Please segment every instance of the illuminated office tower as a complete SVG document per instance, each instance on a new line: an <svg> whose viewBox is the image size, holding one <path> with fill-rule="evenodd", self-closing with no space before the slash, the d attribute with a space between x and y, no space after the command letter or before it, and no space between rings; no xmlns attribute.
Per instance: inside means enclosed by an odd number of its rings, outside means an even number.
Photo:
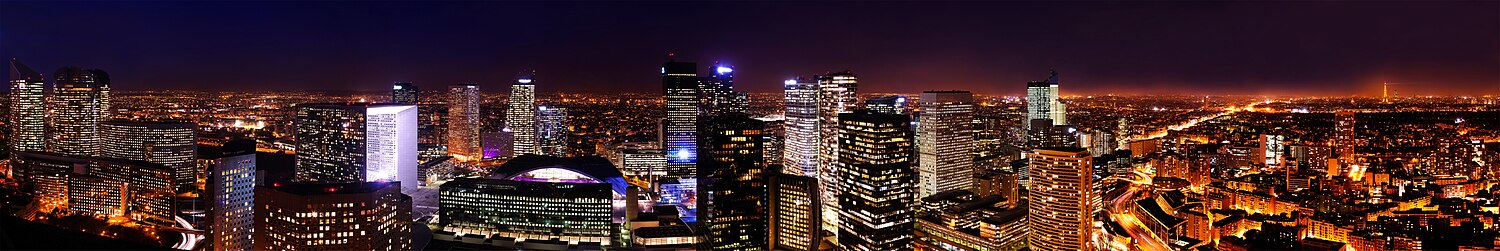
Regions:
<svg viewBox="0 0 1500 251"><path fill-rule="evenodd" d="M47 151L64 154L86 156L94 156L97 151L97 127L100 121L101 107L97 84L93 74L78 67L66 67L58 70L55 74L52 95L48 98L47 113L47 129L50 137L46 145Z"/></svg>
<svg viewBox="0 0 1500 251"><path fill-rule="evenodd" d="M875 113L868 110L860 110L849 113L840 114L839 151L838 176L839 188L839 232L836 237L842 250L910 250L914 228L914 210L916 194L916 170L912 167L914 135L910 128L910 116L903 115Z"/></svg>
<svg viewBox="0 0 1500 251"><path fill-rule="evenodd" d="M1090 206L1092 199L1092 159L1087 150L1082 148L1059 148L1047 147L1033 150L1028 162L1030 181L1028 185L1028 201L1029 205L1028 220L1032 232L1029 238L1030 247L1034 250L1087 250L1091 227L1091 214L1094 210Z"/></svg>
<svg viewBox="0 0 1500 251"><path fill-rule="evenodd" d="M448 131L447 141L448 153L462 160L475 159L480 159L482 155L480 141L481 118L479 110L481 99L479 87L477 83L467 83L469 84L450 85L448 95Z"/></svg>
<svg viewBox="0 0 1500 251"><path fill-rule="evenodd" d="M922 112L918 126L919 158L918 162L920 167L919 198L924 198L943 191L969 189L974 187L973 177L974 165L974 133L971 127L973 123L973 95L967 91L928 91L922 93L919 101Z"/></svg>
<svg viewBox="0 0 1500 251"><path fill-rule="evenodd" d="M111 107L110 84L110 79L108 75L105 71L98 69L88 69L89 74L93 75L96 85L96 91L99 102L99 121L106 121L112 119L113 115L112 116L113 111Z"/></svg>
<svg viewBox="0 0 1500 251"><path fill-rule="evenodd" d="M672 60L663 64L662 69L662 82L666 102L665 135L664 146L668 155L667 170L667 176L696 176L697 147L696 142L697 119L699 115L696 64L689 62L678 62Z"/></svg>
<svg viewBox="0 0 1500 251"><path fill-rule="evenodd" d="M906 98L898 95L892 95L888 96L884 96L865 100L865 108L877 113L896 114L906 114L905 110Z"/></svg>
<svg viewBox="0 0 1500 251"><path fill-rule="evenodd" d="M400 187L405 185L397 182L354 182L350 183L311 184L304 183L288 184L273 184L257 187L254 192L255 214L253 237L253 250L413 250L411 222L411 198L400 193Z"/></svg>
<svg viewBox="0 0 1500 251"><path fill-rule="evenodd" d="M818 97L819 92L816 82L810 79L800 78L784 81L784 125L785 135L782 165L784 169L782 173L818 178L818 148L821 141L819 140Z"/></svg>
<svg viewBox="0 0 1500 251"><path fill-rule="evenodd" d="M814 149L818 149L818 174L824 190L819 191L823 198L824 219L828 221L824 226L832 232L838 225L839 204L837 197L841 190L834 187L839 184L838 177L839 138L839 114L850 112L858 106L859 101L856 96L857 78L851 71L843 71L815 77L818 83L818 112L819 142Z"/></svg>
<svg viewBox="0 0 1500 251"><path fill-rule="evenodd" d="M164 165L173 170L177 193L190 192L197 188L197 124L184 122L149 122L112 120L100 124L98 128L100 140L101 156L121 159L145 161Z"/></svg>
<svg viewBox="0 0 1500 251"><path fill-rule="evenodd" d="M768 201L766 205L770 210L769 215L769 235L771 250L815 251L822 239L821 223L821 211L818 193L818 180L814 177L778 173L768 175Z"/></svg>
<svg viewBox="0 0 1500 251"><path fill-rule="evenodd" d="M700 117L706 117L717 116L734 112L744 112L747 110L748 102L746 94L742 92L735 92L733 89L733 70L732 66L717 64L710 70L710 76L699 81L699 94Z"/></svg>
<svg viewBox="0 0 1500 251"><path fill-rule="evenodd" d="M418 104L418 144L419 158L423 162L430 160L448 156L448 118L449 106L446 104Z"/></svg>
<svg viewBox="0 0 1500 251"><path fill-rule="evenodd" d="M297 181L313 183L342 183L372 181L401 181L409 189L414 189L417 184L417 157L416 146L417 108L411 105L350 103L341 104L301 104L297 106L296 133L297 144L295 176Z"/></svg>
<svg viewBox="0 0 1500 251"><path fill-rule="evenodd" d="M230 141L224 144L220 155L209 162L208 175L207 195L212 197L207 215L210 220L209 235L213 251L253 250L251 243L253 229L255 203L253 192L256 182L255 140L244 139Z"/></svg>
<svg viewBox="0 0 1500 251"><path fill-rule="evenodd" d="M1264 151L1265 163L1267 167L1274 167L1282 165L1284 163L1286 150L1285 141L1286 137L1279 135L1263 134L1261 138L1263 139L1262 146Z"/></svg>
<svg viewBox="0 0 1500 251"><path fill-rule="evenodd" d="M511 130L513 136L512 149L511 153L517 156L527 154L546 154L539 151L537 127L537 107L535 103L535 97L534 72L517 78L512 85L508 103L509 107L506 113L505 126Z"/></svg>
<svg viewBox="0 0 1500 251"><path fill-rule="evenodd" d="M19 152L37 152L45 150L46 127L45 122L44 91L43 76L25 65L18 60L12 58L10 75L9 110L7 124L10 128L8 139L9 149L13 158Z"/></svg>
<svg viewBox="0 0 1500 251"><path fill-rule="evenodd" d="M703 147L698 165L702 169L699 173L700 191L698 211L698 220L707 226L708 243L713 250L765 250L768 244L767 233L766 188L763 135L764 123L745 114L735 112L712 117L706 117L699 133L700 138L699 145Z"/></svg>
<svg viewBox="0 0 1500 251"><path fill-rule="evenodd" d="M1079 141L1082 143L1088 148L1092 156L1097 157L1114 152L1116 148L1116 141L1114 135L1106 130L1102 129L1096 129L1089 133L1084 135L1088 142Z"/></svg>
<svg viewBox="0 0 1500 251"><path fill-rule="evenodd" d="M403 83L399 82L393 84L392 95L392 103L405 104L417 104L419 101L418 87L411 83Z"/></svg>
<svg viewBox="0 0 1500 251"><path fill-rule="evenodd" d="M1026 102L1027 106L1027 114L1026 121L1038 119L1051 119L1054 125L1067 125L1065 108L1059 101L1059 91L1058 76L1055 71L1051 71L1046 81L1036 81L1028 82ZM1031 124L1027 122L1027 128L1031 129Z"/></svg>
<svg viewBox="0 0 1500 251"><path fill-rule="evenodd" d="M536 118L536 126L538 154L561 157L566 157L568 150L568 137L569 133L566 126L567 116L567 109L562 107L555 107L541 106L536 109L539 113Z"/></svg>

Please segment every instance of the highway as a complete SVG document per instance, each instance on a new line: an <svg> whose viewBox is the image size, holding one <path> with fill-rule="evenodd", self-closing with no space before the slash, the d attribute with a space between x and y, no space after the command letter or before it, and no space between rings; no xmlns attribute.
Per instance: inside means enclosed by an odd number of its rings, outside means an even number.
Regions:
<svg viewBox="0 0 1500 251"><path fill-rule="evenodd" d="M1109 211L1109 217L1123 227L1135 245L1126 245L1133 246L1137 250L1170 250L1165 241L1148 230L1144 223L1131 213L1131 208L1136 200L1145 198L1151 195L1149 187L1151 180L1150 176L1138 170L1132 173L1135 179L1126 180L1120 179L1130 183L1125 193L1111 201L1111 207Z"/></svg>

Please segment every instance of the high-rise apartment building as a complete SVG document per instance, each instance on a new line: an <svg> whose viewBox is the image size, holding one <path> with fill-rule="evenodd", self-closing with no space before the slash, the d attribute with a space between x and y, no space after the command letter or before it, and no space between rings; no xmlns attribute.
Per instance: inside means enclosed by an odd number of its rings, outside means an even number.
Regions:
<svg viewBox="0 0 1500 251"><path fill-rule="evenodd" d="M12 58L11 65L8 107L9 111L6 124L10 127L8 138L8 149L14 158L18 152L31 152L44 151L46 147L46 115L43 76L18 60Z"/></svg>
<svg viewBox="0 0 1500 251"><path fill-rule="evenodd" d="M511 153L515 155L534 154L547 154L540 151L538 146L537 109L535 102L535 96L534 73L529 73L517 78L511 87L505 121L506 128L511 130L513 138L511 145L512 149Z"/></svg>
<svg viewBox="0 0 1500 251"><path fill-rule="evenodd" d="M812 251L817 250L823 236L821 214L818 192L818 180L814 177L778 173L768 175L768 201L766 205L768 209L769 239L771 250L783 250Z"/></svg>
<svg viewBox="0 0 1500 251"><path fill-rule="evenodd" d="M210 244L215 251L253 250L251 243L254 226L254 189L256 185L256 156L255 141L246 139L230 141L225 143L218 157L211 160L208 169L208 182L206 195L211 197L208 211Z"/></svg>
<svg viewBox="0 0 1500 251"><path fill-rule="evenodd" d="M419 101L419 91L417 86L411 83L401 82L393 83L392 96L391 102L399 104L417 104Z"/></svg>
<svg viewBox="0 0 1500 251"><path fill-rule="evenodd" d="M413 250L411 220L411 198L400 193L400 182L354 182L318 184L299 183L293 184L275 184L258 187L254 191L255 215L253 237L253 250Z"/></svg>
<svg viewBox="0 0 1500 251"><path fill-rule="evenodd" d="M919 101L922 112L917 132L919 157L918 162L920 167L919 196L923 198L944 191L973 188L974 156L974 133L972 129L974 106L972 93L965 91L928 91L922 93Z"/></svg>
<svg viewBox="0 0 1500 251"><path fill-rule="evenodd" d="M48 97L47 114L47 126L48 140L46 144L47 151L63 154L86 156L94 156L98 149L97 144L98 139L97 128L100 121L102 108L99 93L99 86L94 75L90 72L78 67L65 67L58 70L55 74L52 95Z"/></svg>
<svg viewBox="0 0 1500 251"><path fill-rule="evenodd" d="M449 86L447 103L448 109L448 131L447 141L448 153L464 160L472 159L476 160L482 157L480 136L481 122L480 108L481 98L479 87L476 82Z"/></svg>
<svg viewBox="0 0 1500 251"><path fill-rule="evenodd" d="M174 182L178 187L173 188L178 193L189 192L197 189L198 170L196 161L198 156L197 143L196 124L185 122L155 122L112 120L100 124L98 128L100 141L100 155L105 157L152 162L166 166L173 170Z"/></svg>
<svg viewBox="0 0 1500 251"><path fill-rule="evenodd" d="M695 165L697 158L697 119L699 115L698 82L695 63L672 60L663 64L661 69L663 90L666 102L666 117L664 121L664 146L668 156L667 171L668 176L696 176L697 171Z"/></svg>
<svg viewBox="0 0 1500 251"><path fill-rule="evenodd" d="M699 220L707 226L708 243L713 250L766 250L767 244L766 175L763 155L764 150L763 135L764 123L745 114L736 112L712 117L706 117L699 133L701 148L699 166L700 195L698 201Z"/></svg>
<svg viewBox="0 0 1500 251"><path fill-rule="evenodd" d="M537 108L538 114L536 118L536 126L538 154L551 156L564 157L568 154L569 132L566 124L567 120L567 109L563 107L549 106L541 106Z"/></svg>
<svg viewBox="0 0 1500 251"><path fill-rule="evenodd" d="M417 118L416 106L392 104L341 103L337 104L301 104L297 106L296 133L297 144L295 176L298 182L327 183L343 183L373 181L400 181L410 189L414 189L417 184Z"/></svg>
<svg viewBox="0 0 1500 251"><path fill-rule="evenodd" d="M1088 250L1093 208L1091 204L1095 195L1092 191L1092 158L1086 149L1061 147L1057 148L1035 148L1030 155L1028 169L1030 181L1027 185L1029 193L1028 200L1029 205L1028 220L1031 230L1029 241L1032 250Z"/></svg>
<svg viewBox="0 0 1500 251"><path fill-rule="evenodd" d="M917 173L912 166L914 137L910 124L910 117L906 115L874 113L868 110L860 110L840 115L838 178L839 186L839 231L837 237L840 248L844 250L910 250L914 224L916 189L915 184Z"/></svg>

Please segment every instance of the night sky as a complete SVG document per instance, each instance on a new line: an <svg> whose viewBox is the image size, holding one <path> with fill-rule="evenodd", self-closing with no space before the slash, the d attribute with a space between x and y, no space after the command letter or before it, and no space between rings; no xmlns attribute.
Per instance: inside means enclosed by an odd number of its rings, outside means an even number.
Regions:
<svg viewBox="0 0 1500 251"><path fill-rule="evenodd" d="M477 82L488 91L507 90L511 78L524 67L538 70L540 92L660 92L659 68L669 52L676 52L679 61L724 62L736 66L737 90L777 93L784 78L849 69L861 76L861 92L916 92L933 89L962 89L991 94L1022 94L1025 81L1045 79L1048 68L1059 70L1064 94L1283 94L1378 95L1381 81L1399 82L1402 94L1500 94L1500 1L1457 2L1289 3L1088 2L912 3L768 3L712 3L244 2L4 2L0 2L0 56L21 60L47 74L66 64L108 70L115 88L125 90L195 89L208 90L384 90L395 81L411 81L428 90L459 82Z"/></svg>

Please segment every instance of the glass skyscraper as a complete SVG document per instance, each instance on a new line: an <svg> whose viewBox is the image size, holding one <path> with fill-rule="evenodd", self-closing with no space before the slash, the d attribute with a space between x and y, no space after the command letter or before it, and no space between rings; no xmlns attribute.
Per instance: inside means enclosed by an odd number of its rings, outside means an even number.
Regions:
<svg viewBox="0 0 1500 251"><path fill-rule="evenodd" d="M99 93L99 85L92 73L78 67L65 67L58 70L55 74L52 95L48 98L47 115L47 128L49 136L46 146L47 151L71 155L94 156L98 149L97 144L98 140L97 129L101 117L102 109Z"/></svg>
<svg viewBox="0 0 1500 251"><path fill-rule="evenodd" d="M252 250L251 242L254 225L254 189L256 185L256 156L255 140L236 140L225 143L219 156L210 161L207 190L207 196L211 196L210 205L208 211L210 238L209 242L215 251Z"/></svg>
<svg viewBox="0 0 1500 251"><path fill-rule="evenodd" d="M541 106L537 108L538 114L536 117L536 126L538 154L562 157L568 155L568 140L569 132L566 124L567 118L567 109L562 107L548 106Z"/></svg>
<svg viewBox="0 0 1500 251"><path fill-rule="evenodd" d="M410 105L349 103L351 104L301 104L297 106L297 143L295 177L300 182L329 183L341 183L371 181L400 181L414 189L418 183L416 170L417 160L416 144L417 108Z"/></svg>
<svg viewBox="0 0 1500 251"><path fill-rule="evenodd" d="M44 91L43 76L16 59L11 59L11 75L7 124L10 128L8 140L9 149L14 157L16 152L45 151L46 126L45 122L47 110L44 106Z"/></svg>
<svg viewBox="0 0 1500 251"><path fill-rule="evenodd" d="M401 193L399 182L353 182L347 183L313 184L275 184L257 187L254 194L255 212L253 242L254 250L413 250L411 220L411 198Z"/></svg>
<svg viewBox="0 0 1500 251"><path fill-rule="evenodd" d="M699 173L700 194L698 202L707 204L699 206L699 220L707 225L708 243L713 250L766 250L767 244L766 175L764 163L764 144L763 139L764 123L743 113L734 112L706 118L699 133L700 138L699 145L704 147L698 165L704 171Z"/></svg>

